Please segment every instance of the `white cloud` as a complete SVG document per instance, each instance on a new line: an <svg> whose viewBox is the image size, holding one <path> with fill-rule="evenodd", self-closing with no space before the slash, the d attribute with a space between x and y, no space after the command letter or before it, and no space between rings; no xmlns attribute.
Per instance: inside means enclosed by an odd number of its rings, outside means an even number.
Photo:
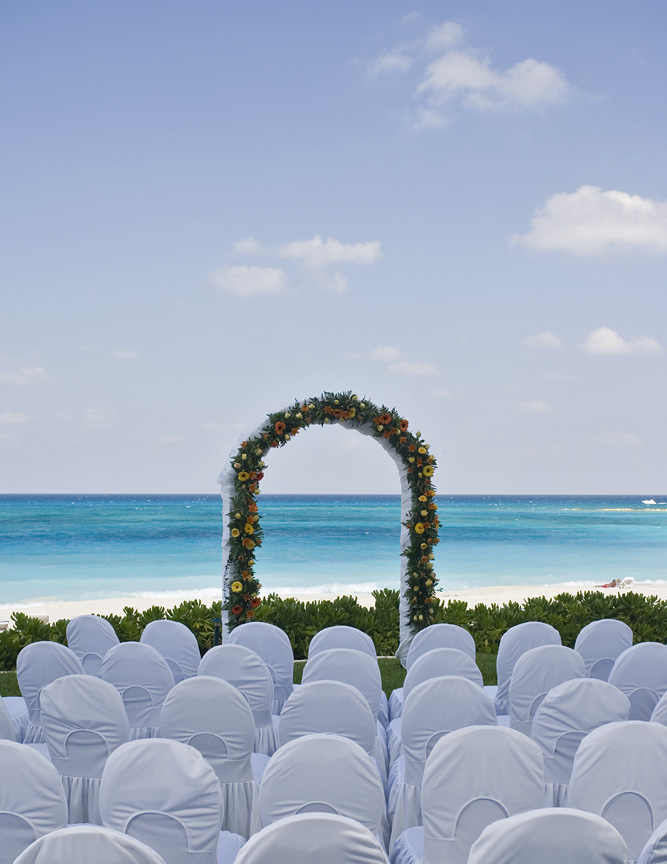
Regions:
<svg viewBox="0 0 667 864"><path fill-rule="evenodd" d="M114 417L114 412L109 409L103 408L89 408L84 411L82 417L83 426L88 429L103 429L108 428L112 425Z"/></svg>
<svg viewBox="0 0 667 864"><path fill-rule="evenodd" d="M41 382L48 380L46 371L42 366L28 365L14 371L0 373L0 383L23 386Z"/></svg>
<svg viewBox="0 0 667 864"><path fill-rule="evenodd" d="M242 297L249 297L268 294L282 294L286 288L286 276L283 270L278 268L267 268L255 266L234 266L213 271L209 275L209 281L222 293L228 293Z"/></svg>
<svg viewBox="0 0 667 864"><path fill-rule="evenodd" d="M412 59L402 48L397 48L379 56L367 64L367 70L371 77L376 77L384 73L401 72L408 70L412 64Z"/></svg>
<svg viewBox="0 0 667 864"><path fill-rule="evenodd" d="M531 228L526 234L513 236L512 241L535 251L562 251L583 257L595 257L612 250L667 253L667 203L616 190L603 191L599 186L583 185L575 192L554 194L531 220Z"/></svg>
<svg viewBox="0 0 667 864"><path fill-rule="evenodd" d="M642 438L636 434L620 431L604 431L595 439L595 443L598 443L613 447L633 447L642 446L644 442Z"/></svg>
<svg viewBox="0 0 667 864"><path fill-rule="evenodd" d="M434 27L427 33L424 45L424 51L429 54L434 54L442 51L446 51L459 46L465 42L463 29L460 24L452 21L448 21Z"/></svg>
<svg viewBox="0 0 667 864"><path fill-rule="evenodd" d="M589 333L581 349L590 354L615 355L662 353L663 350L656 340L650 337L642 336L629 340L624 338L613 329L606 327L601 327Z"/></svg>
<svg viewBox="0 0 667 864"><path fill-rule="evenodd" d="M534 401L520 402L519 405L520 410L531 413L548 414L553 413L553 408L543 401L541 400L536 400Z"/></svg>
<svg viewBox="0 0 667 864"><path fill-rule="evenodd" d="M253 237L247 237L236 242L233 247L233 253L241 255L262 255L266 253L266 251L262 245Z"/></svg>
<svg viewBox="0 0 667 864"><path fill-rule="evenodd" d="M29 417L23 413L5 412L0 415L0 425L11 425L22 424L28 421Z"/></svg>
<svg viewBox="0 0 667 864"><path fill-rule="evenodd" d="M431 364L423 362L414 362L402 360L389 365L388 371L393 374L398 374L419 376L423 376L437 374L437 369Z"/></svg>
<svg viewBox="0 0 667 864"><path fill-rule="evenodd" d="M336 294L345 293L349 288L349 283L347 279L340 271L336 270L331 273L323 273L319 275L319 283L323 291Z"/></svg>
<svg viewBox="0 0 667 864"><path fill-rule="evenodd" d="M400 350L395 346L378 346L369 355L370 359L376 360L382 362L389 362L397 360L400 358Z"/></svg>
<svg viewBox="0 0 667 864"><path fill-rule="evenodd" d="M530 336L524 339L524 343L527 347L532 349L541 348L558 348L562 347L562 343L561 339L550 331L544 331L546 332Z"/></svg>
<svg viewBox="0 0 667 864"><path fill-rule="evenodd" d="M129 349L116 349L113 353L113 358L121 360L138 360L138 355L135 350Z"/></svg>
<svg viewBox="0 0 667 864"><path fill-rule="evenodd" d="M362 242L346 244L329 237L324 241L320 235L316 235L310 240L297 240L287 244L279 249L279 256L297 260L309 268L317 269L343 263L370 264L381 258L380 241Z"/></svg>

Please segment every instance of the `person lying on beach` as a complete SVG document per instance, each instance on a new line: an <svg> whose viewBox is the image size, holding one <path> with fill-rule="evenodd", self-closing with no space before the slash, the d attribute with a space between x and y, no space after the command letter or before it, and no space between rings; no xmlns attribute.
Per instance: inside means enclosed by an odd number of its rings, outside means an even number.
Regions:
<svg viewBox="0 0 667 864"><path fill-rule="evenodd" d="M608 588L613 588L620 587L621 585L621 580L619 579L614 579L609 583L598 585L595 586L597 587Z"/></svg>

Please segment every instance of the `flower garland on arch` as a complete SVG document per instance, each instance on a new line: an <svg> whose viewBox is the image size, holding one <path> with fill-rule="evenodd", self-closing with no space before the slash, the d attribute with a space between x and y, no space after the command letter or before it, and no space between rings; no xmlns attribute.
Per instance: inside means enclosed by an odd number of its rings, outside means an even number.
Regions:
<svg viewBox="0 0 667 864"><path fill-rule="evenodd" d="M351 393L325 393L319 397L304 401L296 401L284 410L267 415L267 422L251 437L242 442L230 461L234 475L234 491L231 497L229 512L229 553L225 570L227 595L224 606L228 613L230 629L253 618L262 601L258 593L262 587L255 574L255 551L262 543L261 519L256 498L266 465L264 459L270 449L282 447L302 430L313 425L323 426L336 422L352 428L363 426L372 427L372 437L386 440L399 457L405 469L411 493L411 509L404 524L409 532L409 544L401 553L407 560L407 584L405 595L408 603L411 629L417 631L432 623L437 578L433 569L433 549L438 542L439 519L432 480L437 463L419 432L411 433L408 422L394 409L376 405Z"/></svg>

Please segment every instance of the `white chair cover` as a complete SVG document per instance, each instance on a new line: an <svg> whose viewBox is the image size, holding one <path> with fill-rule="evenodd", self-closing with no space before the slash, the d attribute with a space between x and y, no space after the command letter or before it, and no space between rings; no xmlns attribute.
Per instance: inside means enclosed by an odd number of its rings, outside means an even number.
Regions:
<svg viewBox="0 0 667 864"><path fill-rule="evenodd" d="M417 632L410 644L406 659L406 669L409 670L414 662L425 653L437 648L453 648L466 652L474 661L476 657L476 648L474 639L470 633L462 627L448 623L437 623ZM392 693L389 702L390 719L394 719L401 716L404 695L403 688L396 688Z"/></svg>
<svg viewBox="0 0 667 864"><path fill-rule="evenodd" d="M510 728L494 726L475 726L454 731L437 742L426 764L422 786L422 805L423 829L412 828L397 839L392 859L398 864L414 860L414 844L409 839L423 833L423 864L466 864L470 848L487 825L496 820L540 807L543 799L543 764L540 750L531 740Z"/></svg>
<svg viewBox="0 0 667 864"><path fill-rule="evenodd" d="M12 722L14 736L13 741L22 742L24 737L25 732L29 724L29 717L25 700L21 697L3 697L4 706Z"/></svg>
<svg viewBox="0 0 667 864"><path fill-rule="evenodd" d="M159 852L167 864L223 864L217 859L223 815L220 784L211 766L195 748L167 739L134 740L121 746L109 757L103 774L100 792L100 809L104 825L135 837ZM243 838L237 838L237 851Z"/></svg>
<svg viewBox="0 0 667 864"><path fill-rule="evenodd" d="M68 822L73 823L101 823L99 808L99 792L100 780L108 755L129 739L129 725L120 694L111 684L93 676L84 674L67 676L56 680L42 689L40 702L43 732L51 760L60 775L68 806Z"/></svg>
<svg viewBox="0 0 667 864"><path fill-rule="evenodd" d="M365 653L355 649L337 648L323 651L308 659L305 665L302 678L302 684L324 680L338 680L355 686L366 698L376 723L376 735L377 741L373 754L386 776L387 761L386 752L386 733L378 718L383 693L381 675L377 661Z"/></svg>
<svg viewBox="0 0 667 864"><path fill-rule="evenodd" d="M530 735L541 749L544 757L545 787L545 806L560 806L564 804L575 755L581 740L592 730L607 723L622 722L628 719L630 708L629 699L616 687L596 678L581 678L568 681L551 689L541 703L535 714Z"/></svg>
<svg viewBox="0 0 667 864"><path fill-rule="evenodd" d="M527 651L519 657L514 667L511 678L509 692L510 727L529 735L534 715L542 700L553 687L573 679L586 677L584 662L581 656L574 650L561 645L545 645Z"/></svg>
<svg viewBox="0 0 667 864"><path fill-rule="evenodd" d="M509 686L514 666L519 657L528 650L543 645L561 645L561 636L554 627L542 622L525 622L508 629L503 635L500 640L496 664L497 668L497 689L494 700L497 715L509 715Z"/></svg>
<svg viewBox="0 0 667 864"><path fill-rule="evenodd" d="M630 720L649 720L659 700L667 690L667 646L654 642L643 642L635 645L625 650L617 659L609 676L609 682L623 691L629 697L631 704Z"/></svg>
<svg viewBox="0 0 667 864"><path fill-rule="evenodd" d="M4 700L0 695L0 740L4 740L15 741L15 736L14 727L12 718L4 702Z"/></svg>
<svg viewBox="0 0 667 864"><path fill-rule="evenodd" d="M108 651L104 658L102 666L102 679L113 685L121 695L130 725L130 740L159 736L160 713L165 697L174 685L173 676L165 659L151 646L135 642L123 642Z"/></svg>
<svg viewBox="0 0 667 864"><path fill-rule="evenodd" d="M315 864L388 864L387 856L380 843L372 832L355 820L329 813L308 813L288 817L270 825L252 837L239 853L235 864Z"/></svg>
<svg viewBox="0 0 667 864"><path fill-rule="evenodd" d="M40 692L43 687L60 677L73 674L85 674L80 660L72 650L56 642L40 641L25 646L19 653L17 660L17 680L29 714L29 721L23 736L24 743L44 743L39 706Z"/></svg>
<svg viewBox="0 0 667 864"><path fill-rule="evenodd" d="M246 699L233 685L221 679L203 675L182 681L171 690L163 705L160 724L161 736L195 747L211 765L219 780L223 797L223 829L247 837L260 828L256 784L253 774L251 757L254 745L255 731L253 716Z"/></svg>
<svg viewBox="0 0 667 864"><path fill-rule="evenodd" d="M412 690L418 685L431 678L443 676L457 676L464 677L483 689L483 677L473 658L466 652L453 648L435 648L421 655L412 663L406 675L403 688L403 701L407 700ZM396 760L402 751L401 734L401 728L402 718L399 716L388 725L387 732L387 747L390 766Z"/></svg>
<svg viewBox="0 0 667 864"><path fill-rule="evenodd" d="M658 701L651 715L651 722L657 722L667 726L667 692Z"/></svg>
<svg viewBox="0 0 667 864"><path fill-rule="evenodd" d="M627 844L629 861L635 861L657 825L667 817L667 728L660 724L629 720L623 723L611 723L593 730L581 742L574 760L567 800L569 806L600 815L617 828Z"/></svg>
<svg viewBox="0 0 667 864"><path fill-rule="evenodd" d="M0 864L12 864L17 856L38 838L67 824L67 804L57 771L49 761L29 746L6 740L0 740Z"/></svg>
<svg viewBox="0 0 667 864"><path fill-rule="evenodd" d="M592 814L564 808L554 808L525 813L495 822L487 827L471 849L467 864L564 864L627 864L627 850L621 835L605 820Z"/></svg>
<svg viewBox="0 0 667 864"><path fill-rule="evenodd" d="M655 830L644 847L638 859L638 864L667 864L667 820L665 820Z"/></svg>
<svg viewBox="0 0 667 864"><path fill-rule="evenodd" d="M443 676L429 679L412 690L405 704L402 719L403 745L404 755L399 757L392 769L388 785L388 807L392 822L392 843L405 829L422 824L421 801L421 786L425 764L434 746L440 738L458 729L470 726L498 725L492 699L480 687L469 680L458 676Z"/></svg>
<svg viewBox="0 0 667 864"><path fill-rule="evenodd" d="M633 635L632 630L626 623L616 619L601 619L590 623L581 629L576 639L574 649L581 655L584 660L587 676L607 681L615 660L628 648L633 645Z"/></svg>
<svg viewBox="0 0 667 864"><path fill-rule="evenodd" d="M164 859L155 851L143 843L127 835L96 825L74 825L58 830L46 835L33 843L17 858L15 864L92 864L165 864Z"/></svg>
<svg viewBox="0 0 667 864"><path fill-rule="evenodd" d="M288 636L282 629L266 622L247 622L236 627L229 635L228 644L239 644L254 651L260 656L271 672L274 688L272 711L273 715L279 715L285 702L293 690L294 657L292 647Z"/></svg>
<svg viewBox="0 0 667 864"><path fill-rule="evenodd" d="M172 673L175 683L196 675L200 663L201 655L196 637L189 628L180 622L163 619L150 622L144 629L139 642L153 646L166 661Z"/></svg>
<svg viewBox="0 0 667 864"><path fill-rule="evenodd" d="M266 826L287 816L308 812L329 812L355 819L371 831L386 845L389 833L386 811L384 789L373 760L363 749L348 738L327 734L316 734L301 737L282 746L272 758L263 776L259 794L260 810L262 825Z"/></svg>
<svg viewBox="0 0 667 864"><path fill-rule="evenodd" d="M220 678L228 682L238 689L246 699L251 709L255 724L255 752L271 756L279 746L278 731L278 718L272 715L273 695L273 685L271 673L261 657L252 650L241 645L228 643L211 648L203 657L197 674Z"/></svg>
<svg viewBox="0 0 667 864"><path fill-rule="evenodd" d="M105 619L97 615L87 614L74 617L67 623L66 634L68 647L78 656L86 673L100 678L103 658L108 650L119 644L119 639L112 625Z"/></svg>

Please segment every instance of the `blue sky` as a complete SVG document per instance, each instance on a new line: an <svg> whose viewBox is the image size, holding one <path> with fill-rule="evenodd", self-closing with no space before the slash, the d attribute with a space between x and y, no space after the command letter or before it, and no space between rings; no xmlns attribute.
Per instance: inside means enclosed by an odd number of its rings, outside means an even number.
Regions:
<svg viewBox="0 0 667 864"><path fill-rule="evenodd" d="M667 224L665 5L658 0L565 2L294 2L35 2L9 1L0 9L0 101L3 121L0 253L0 492L215 492L217 477L237 439L281 405L328 390L350 390L396 408L424 433L438 459L437 487L450 493L655 493L667 490L665 369ZM270 457L265 492L397 492L393 462L374 442L345 429L312 430Z"/></svg>

